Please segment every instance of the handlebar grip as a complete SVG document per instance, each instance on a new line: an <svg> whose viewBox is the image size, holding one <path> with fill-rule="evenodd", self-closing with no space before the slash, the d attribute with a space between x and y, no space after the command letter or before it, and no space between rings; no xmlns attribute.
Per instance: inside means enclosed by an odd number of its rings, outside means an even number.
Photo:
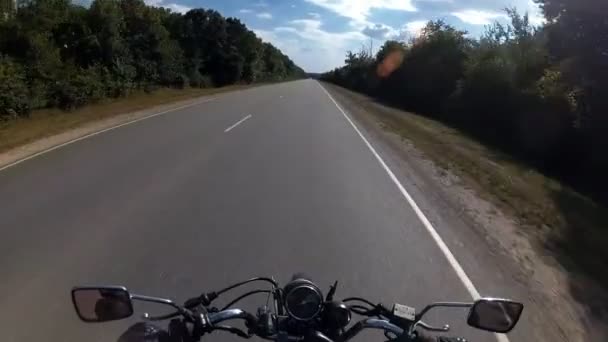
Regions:
<svg viewBox="0 0 608 342"><path fill-rule="evenodd" d="M441 336L437 337L437 342L467 342L467 340L465 338L461 337L452 337Z"/></svg>
<svg viewBox="0 0 608 342"><path fill-rule="evenodd" d="M467 342L467 339L461 337L439 336L429 334L425 332L419 330L415 332L416 336L415 340L413 341L420 342Z"/></svg>

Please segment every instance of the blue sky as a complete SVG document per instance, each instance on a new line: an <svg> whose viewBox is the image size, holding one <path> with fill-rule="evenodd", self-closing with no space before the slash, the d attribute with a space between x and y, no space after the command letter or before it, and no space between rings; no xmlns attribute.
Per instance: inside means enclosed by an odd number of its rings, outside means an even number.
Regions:
<svg viewBox="0 0 608 342"><path fill-rule="evenodd" d="M308 72L323 72L343 64L345 52L349 50L359 50L363 45L370 46L370 40L376 49L388 38L413 36L430 19L441 19L476 36L482 33L485 26L495 20L505 21L503 8L515 6L520 12L528 12L532 23L539 25L542 21L542 14L532 0L252 0L144 0L150 5L166 7L179 12L184 12L191 8L209 8L217 10L225 16L238 17L263 40L270 42L279 48Z"/></svg>

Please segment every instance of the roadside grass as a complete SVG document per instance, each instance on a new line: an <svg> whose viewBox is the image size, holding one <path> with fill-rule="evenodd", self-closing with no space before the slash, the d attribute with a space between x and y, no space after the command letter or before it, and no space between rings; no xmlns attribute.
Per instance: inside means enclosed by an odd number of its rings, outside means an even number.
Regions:
<svg viewBox="0 0 608 342"><path fill-rule="evenodd" d="M177 89L161 88L151 93L139 92L132 94L128 97L109 100L85 106L72 111L63 111L59 109L43 109L33 111L30 117L6 121L0 121L0 153L21 146L39 139L55 135L78 127L87 123L149 108L156 106L193 98L263 85L264 83L252 85L237 85L218 88L209 88L201 89L195 88Z"/></svg>
<svg viewBox="0 0 608 342"><path fill-rule="evenodd" d="M571 276L570 288L576 299L590 305L597 315L607 317L608 310L586 285L591 278L605 290L608 289L608 245L608 210L604 206L498 151L483 145L471 137L436 120L379 104L371 98L331 84L325 85L362 108L379 122L383 128L394 132L410 142L439 167L451 171L461 178L464 184L471 188L482 198L491 202L508 215L515 218L520 228L518 233L528 237L542 255L552 256Z"/></svg>

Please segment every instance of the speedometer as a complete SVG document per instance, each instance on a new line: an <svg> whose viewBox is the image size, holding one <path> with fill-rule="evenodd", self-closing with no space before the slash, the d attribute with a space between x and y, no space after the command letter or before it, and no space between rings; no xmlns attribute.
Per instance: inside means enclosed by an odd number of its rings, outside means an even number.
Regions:
<svg viewBox="0 0 608 342"><path fill-rule="evenodd" d="M288 314L294 319L302 321L307 321L316 317L321 311L323 303L323 297L321 291L311 282L305 279L296 279L285 286L285 306Z"/></svg>

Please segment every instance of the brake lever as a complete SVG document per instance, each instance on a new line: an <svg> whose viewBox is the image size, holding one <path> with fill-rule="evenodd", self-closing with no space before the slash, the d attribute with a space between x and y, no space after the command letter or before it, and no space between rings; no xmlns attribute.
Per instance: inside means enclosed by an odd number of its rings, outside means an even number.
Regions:
<svg viewBox="0 0 608 342"><path fill-rule="evenodd" d="M450 327L448 324L445 324L442 328L438 327L432 326L422 321L419 321L413 325L414 328L418 326L428 331L439 332L445 332L449 331Z"/></svg>

